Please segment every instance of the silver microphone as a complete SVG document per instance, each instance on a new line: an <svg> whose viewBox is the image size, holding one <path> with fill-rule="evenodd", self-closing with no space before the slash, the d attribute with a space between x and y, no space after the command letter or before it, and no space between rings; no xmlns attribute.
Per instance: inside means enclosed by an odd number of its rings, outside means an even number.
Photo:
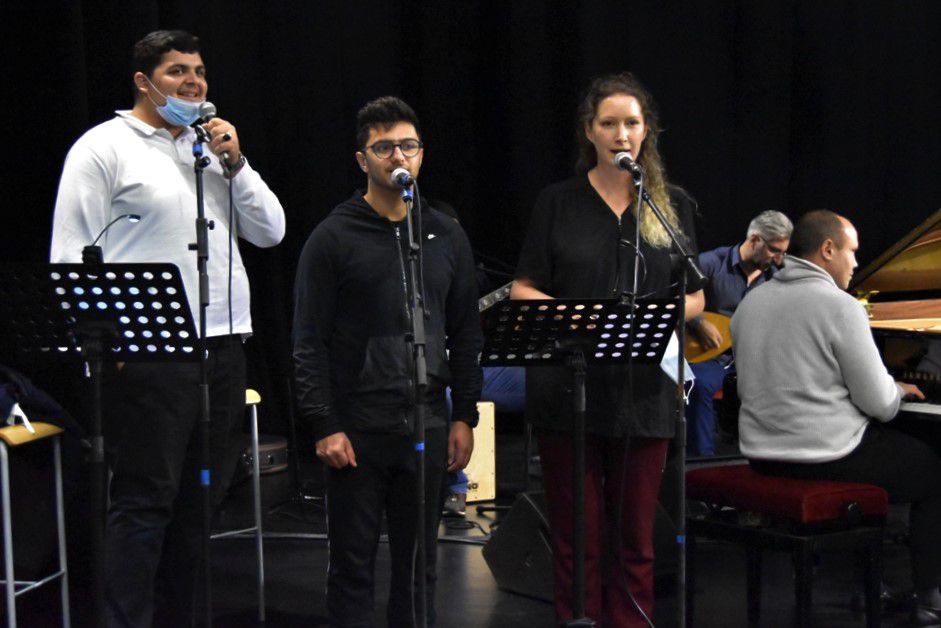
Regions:
<svg viewBox="0 0 941 628"><path fill-rule="evenodd" d="M404 167L399 167L393 171L390 178L390 182L394 185L400 188L405 188L411 186L414 182L414 178L410 172Z"/></svg>
<svg viewBox="0 0 941 628"><path fill-rule="evenodd" d="M196 123L204 123L217 116L217 109L215 105L209 101L204 101L198 105L198 112L199 118Z"/></svg>
<svg viewBox="0 0 941 628"><path fill-rule="evenodd" d="M203 101L198 107L198 112L199 118L193 125L200 125L207 122L213 118L217 117L217 109L215 105L209 101ZM221 154L224 166L228 167L229 159L229 153L226 151Z"/></svg>
<svg viewBox="0 0 941 628"><path fill-rule="evenodd" d="M614 164L618 169L631 172L635 179L640 177L643 175L643 171L640 165L635 162L631 153L627 151L618 152L614 157Z"/></svg>

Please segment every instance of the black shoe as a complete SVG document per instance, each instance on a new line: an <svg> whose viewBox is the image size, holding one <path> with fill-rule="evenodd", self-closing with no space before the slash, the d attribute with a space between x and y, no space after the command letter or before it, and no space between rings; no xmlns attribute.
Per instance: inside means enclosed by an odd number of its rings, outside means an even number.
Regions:
<svg viewBox="0 0 941 628"><path fill-rule="evenodd" d="M442 516L447 517L464 517L466 513L466 494L450 492L444 503L443 507Z"/></svg>

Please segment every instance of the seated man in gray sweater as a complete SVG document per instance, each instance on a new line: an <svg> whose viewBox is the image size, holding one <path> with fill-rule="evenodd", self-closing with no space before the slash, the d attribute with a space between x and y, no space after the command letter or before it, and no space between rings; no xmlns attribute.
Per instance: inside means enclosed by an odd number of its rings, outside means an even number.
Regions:
<svg viewBox="0 0 941 628"><path fill-rule="evenodd" d="M884 366L874 342L864 307L845 291L856 266L857 234L850 221L832 212L821 210L805 214L794 227L787 264L772 280L748 293L732 318L731 329L735 358L738 365L738 390L742 403L739 419L741 450L756 471L770 475L869 483L885 488L894 502L911 502L911 545L913 576L917 596L916 619L919 626L941 622L941 446L909 431L903 421L892 421L903 398L925 398L916 386L894 381Z"/></svg>

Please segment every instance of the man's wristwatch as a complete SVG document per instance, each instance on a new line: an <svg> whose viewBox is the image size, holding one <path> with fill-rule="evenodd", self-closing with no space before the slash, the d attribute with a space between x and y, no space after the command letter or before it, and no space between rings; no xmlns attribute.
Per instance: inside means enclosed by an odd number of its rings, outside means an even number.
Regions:
<svg viewBox="0 0 941 628"><path fill-rule="evenodd" d="M238 161L234 165L230 165L227 163L225 163L226 173L228 177L234 176L247 162L246 158L240 151Z"/></svg>

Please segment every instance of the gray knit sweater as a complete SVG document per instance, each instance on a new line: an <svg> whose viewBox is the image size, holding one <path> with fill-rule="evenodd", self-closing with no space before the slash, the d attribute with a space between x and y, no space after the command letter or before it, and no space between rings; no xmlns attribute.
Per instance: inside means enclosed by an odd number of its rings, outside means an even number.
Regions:
<svg viewBox="0 0 941 628"><path fill-rule="evenodd" d="M741 452L748 458L797 462L824 462L843 458L858 445L870 418L889 422L898 412L902 392L885 369L872 337L865 310L853 297L839 289L829 274L819 266L800 258L788 257L786 267L769 282L748 293L732 318L731 330L738 375L738 390L742 403L739 419Z"/></svg>

